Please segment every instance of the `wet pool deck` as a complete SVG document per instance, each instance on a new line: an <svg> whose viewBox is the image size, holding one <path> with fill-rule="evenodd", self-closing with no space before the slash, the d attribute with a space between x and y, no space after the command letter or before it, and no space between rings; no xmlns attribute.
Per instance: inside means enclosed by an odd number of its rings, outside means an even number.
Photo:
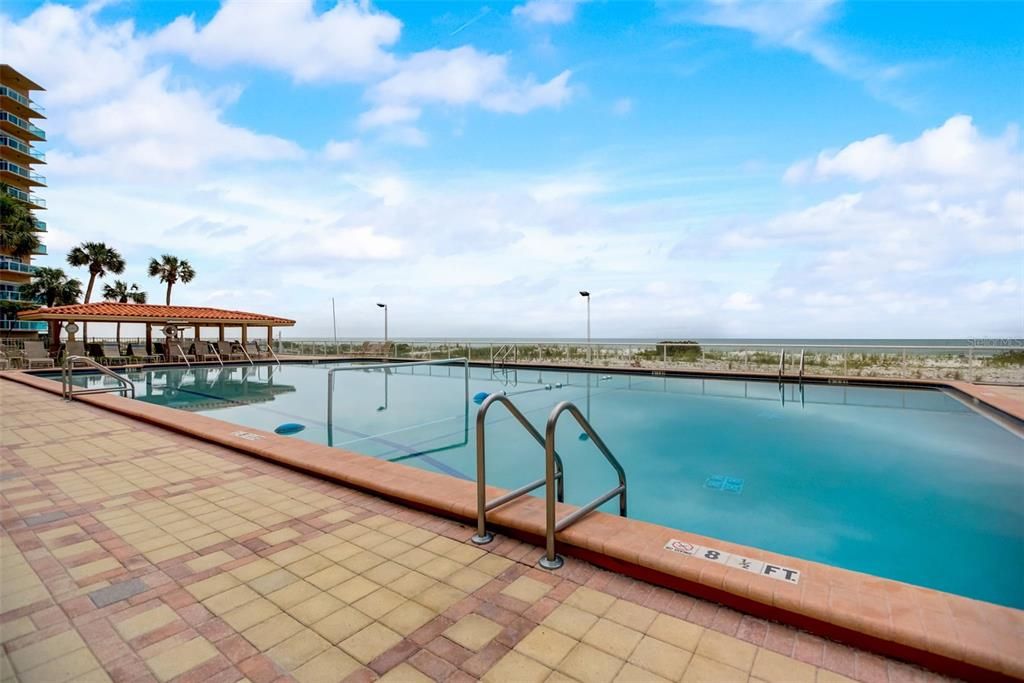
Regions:
<svg viewBox="0 0 1024 683"><path fill-rule="evenodd" d="M573 558L556 574L534 568L539 548L503 537L483 549L468 543L471 528L218 446L10 382L0 381L0 498L0 641L1 681L256 681L483 680L496 681L765 681L769 683L944 680L931 673L598 568Z"/></svg>

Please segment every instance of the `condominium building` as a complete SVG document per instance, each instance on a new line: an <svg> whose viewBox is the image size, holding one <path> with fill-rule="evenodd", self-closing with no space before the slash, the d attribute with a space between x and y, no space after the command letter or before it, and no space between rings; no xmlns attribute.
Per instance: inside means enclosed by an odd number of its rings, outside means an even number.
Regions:
<svg viewBox="0 0 1024 683"><path fill-rule="evenodd" d="M46 140L45 132L33 123L33 119L44 119L43 109L31 99L31 92L44 89L8 64L0 64L0 181L8 194L28 207L36 215L38 211L46 208L46 202L37 193L37 189L46 186L45 178L33 168L45 163L44 154L36 149L36 145ZM22 302L20 286L30 281L35 268L32 264L33 256L46 255L46 246L40 246L33 255L17 257L0 243L0 302ZM32 336L46 330L46 323L17 320L16 313L11 306L1 306L0 311L0 337ZM36 217L36 230L46 233L46 223Z"/></svg>

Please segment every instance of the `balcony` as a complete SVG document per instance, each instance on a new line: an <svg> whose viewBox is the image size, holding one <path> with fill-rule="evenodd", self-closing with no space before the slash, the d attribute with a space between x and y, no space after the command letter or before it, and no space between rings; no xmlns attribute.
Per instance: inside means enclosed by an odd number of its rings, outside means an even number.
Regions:
<svg viewBox="0 0 1024 683"><path fill-rule="evenodd" d="M35 227L37 231L42 232L47 232L47 223L38 219L34 219L33 222Z"/></svg>
<svg viewBox="0 0 1024 683"><path fill-rule="evenodd" d="M44 256L48 254L46 245L40 244L33 252L34 255Z"/></svg>
<svg viewBox="0 0 1024 683"><path fill-rule="evenodd" d="M0 319L0 330L17 331L46 331L48 328L46 322L32 321L25 321Z"/></svg>
<svg viewBox="0 0 1024 683"><path fill-rule="evenodd" d="M5 146L19 152L29 158L25 163L45 163L45 154L39 151L32 149L31 146L16 138L5 135L0 135L0 146Z"/></svg>
<svg viewBox="0 0 1024 683"><path fill-rule="evenodd" d="M0 271L6 271L33 275L37 269L37 267L19 261L8 257L0 257Z"/></svg>
<svg viewBox="0 0 1024 683"><path fill-rule="evenodd" d="M19 176L31 185L46 186L46 178L40 174L32 172L31 170L8 161L0 160L0 172L8 172Z"/></svg>
<svg viewBox="0 0 1024 683"><path fill-rule="evenodd" d="M19 117L9 112L0 111L0 126L8 127L13 125L39 141L46 141L46 136L44 131L27 120Z"/></svg>
<svg viewBox="0 0 1024 683"><path fill-rule="evenodd" d="M6 97L21 105L28 112L23 112L25 116L33 116L44 117L45 109L41 106L23 95L19 92L6 86L0 86L0 97Z"/></svg>
<svg viewBox="0 0 1024 683"><path fill-rule="evenodd" d="M13 285L0 285L0 301L6 301L30 303L42 304L44 302L39 297L34 299L25 297L21 294L19 286Z"/></svg>
<svg viewBox="0 0 1024 683"><path fill-rule="evenodd" d="M42 209L46 209L46 201L33 193L27 192L7 185L6 191L13 197L28 204L34 208Z"/></svg>

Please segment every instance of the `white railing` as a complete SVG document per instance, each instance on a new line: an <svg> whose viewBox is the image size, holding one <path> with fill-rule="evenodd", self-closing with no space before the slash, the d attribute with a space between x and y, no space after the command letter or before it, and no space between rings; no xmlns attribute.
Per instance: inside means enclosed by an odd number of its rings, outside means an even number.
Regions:
<svg viewBox="0 0 1024 683"><path fill-rule="evenodd" d="M799 378L802 363L804 376L833 376L908 379L938 379L1007 384L1024 384L1024 343L964 345L908 345L727 342L593 342L591 366L604 367L754 373ZM464 356L475 362L490 363L500 349L515 343L518 358L507 365L588 366L586 342L551 340L496 341L476 340L391 340L385 354L381 343L360 340L282 339L277 342L279 355L326 357L385 357L415 360L432 360ZM784 349L786 358L780 364L780 355Z"/></svg>

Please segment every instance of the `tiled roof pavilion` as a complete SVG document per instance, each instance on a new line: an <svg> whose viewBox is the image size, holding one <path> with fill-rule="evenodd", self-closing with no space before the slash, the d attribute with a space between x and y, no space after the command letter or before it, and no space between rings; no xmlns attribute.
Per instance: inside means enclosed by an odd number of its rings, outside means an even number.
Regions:
<svg viewBox="0 0 1024 683"><path fill-rule="evenodd" d="M225 328L241 328L242 343L248 342L248 332L250 327L266 328L266 341L271 344L273 327L292 327L296 321L285 318L256 313L204 307L124 303L97 302L41 308L19 312L18 317L25 320L42 321L73 322L141 323L146 325L147 348L151 348L153 327L161 328L167 325L194 328L194 337L199 339L201 327L214 327L219 329L219 338L223 341Z"/></svg>
<svg viewBox="0 0 1024 683"><path fill-rule="evenodd" d="M206 307L100 302L41 308L19 312L20 319L42 321L72 321L139 323L173 323L193 325L257 326L261 327L294 326L295 320L262 314Z"/></svg>

